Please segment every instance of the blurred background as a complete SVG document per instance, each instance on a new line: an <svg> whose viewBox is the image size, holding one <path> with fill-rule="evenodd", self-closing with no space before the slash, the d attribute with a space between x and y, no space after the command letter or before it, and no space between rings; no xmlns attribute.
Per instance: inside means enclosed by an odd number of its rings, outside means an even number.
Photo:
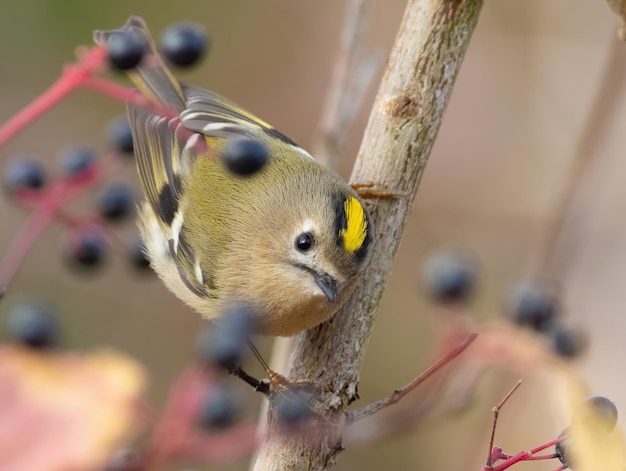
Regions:
<svg viewBox="0 0 626 471"><path fill-rule="evenodd" d="M470 309L478 324L502 317L511 286L530 270L555 215L574 160L583 152L594 160L593 171L584 188L584 209L569 225L568 246L558 252L557 281L562 290L567 319L589 331L590 349L577 365L595 393L608 395L623 409L626 404L626 386L617 366L626 353L623 299L626 292L626 218L624 214L626 164L622 129L626 126L623 86L626 46L616 40L616 19L603 2L585 2L528 0L524 2L486 2L420 188L369 347L359 390L362 405L382 397L412 379L423 367L422 357L432 343L434 314L420 283L420 267L431 252L449 247L466 249L480 260L479 292ZM72 62L77 45L90 45L92 30L119 27L130 14L143 15L155 36L173 21L190 20L205 24L213 40L208 60L191 71L180 72L180 79L214 90L255 113L305 147L311 144L332 70L345 8L343 0L294 1L204 0L105 2L25 0L4 5L0 21L0 121L5 121L47 87L58 76L64 63ZM109 345L135 356L150 372L149 398L159 405L175 375L193 359L194 341L202 321L152 277L134 275L123 255L111 254L105 269L87 276L71 273L62 261L63 228L51 228L27 260L2 309L23 296L46 297L60 308L64 329L64 343L75 350ZM438 421L429 421L404 434L374 446L348 448L340 457L337 469L477 469L485 460L493 404L515 383L516 375L496 374L480 385L472 408ZM111 118L124 112L124 105L87 91L78 91L0 151L0 165L17 154L32 153L41 156L52 173L58 168L57 151L76 141L106 150L105 125ZM567 423L567 417L555 419L549 411L556 392L545 378L530 378L505 409L496 443L510 453L552 440ZM395 36L406 2L372 0L367 42L386 58ZM381 64L341 150L340 173L348 179L382 70ZM0 247L6 247L26 215L1 198ZM136 183L132 162L115 178ZM119 230L131 242L136 230L131 222ZM555 464L532 463L527 469L553 469ZM261 400L250 391L245 397L256 408ZM77 204L88 211L94 202L86 197ZM245 461L222 469L247 469ZM269 355L270 343L261 340L261 348Z"/></svg>

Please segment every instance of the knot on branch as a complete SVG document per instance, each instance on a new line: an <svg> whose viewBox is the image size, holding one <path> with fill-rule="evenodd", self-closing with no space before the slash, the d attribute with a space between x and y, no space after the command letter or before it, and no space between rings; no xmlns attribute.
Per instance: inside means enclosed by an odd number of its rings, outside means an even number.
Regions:
<svg viewBox="0 0 626 471"><path fill-rule="evenodd" d="M418 100L404 94L386 102L384 107L387 114L393 118L406 119L414 117L417 115L419 108Z"/></svg>

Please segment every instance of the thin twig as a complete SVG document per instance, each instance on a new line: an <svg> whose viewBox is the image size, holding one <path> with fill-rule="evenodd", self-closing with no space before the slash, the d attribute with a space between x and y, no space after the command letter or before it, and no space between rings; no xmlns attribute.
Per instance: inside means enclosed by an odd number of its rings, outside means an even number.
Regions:
<svg viewBox="0 0 626 471"><path fill-rule="evenodd" d="M537 257L537 269L540 274L555 278L567 271L565 263L572 264L574 249L572 239L580 228L581 214L585 212L585 199L581 195L597 174L602 162L597 156L611 122L614 118L620 102L616 98L626 80L626 67L623 60L623 42L615 38L611 42L610 51L606 60L603 74L598 84L596 96L587 115L583 128L575 145L573 160L563 183L563 189L556 205L556 215L549 224Z"/></svg>
<svg viewBox="0 0 626 471"><path fill-rule="evenodd" d="M381 400L377 401L357 410L347 413L347 423L350 424L356 422L376 413L389 406L397 403L443 367L463 352L479 335L474 333L469 335L461 345L446 354L404 387L395 391L389 396Z"/></svg>
<svg viewBox="0 0 626 471"><path fill-rule="evenodd" d="M487 469L490 469L492 465L492 460L493 454L492 454L495 437L495 433L499 415L500 410L512 395L522 384L521 378L509 391L503 398L498 405L493 408L494 417L493 421L488 453L487 463L486 465Z"/></svg>
<svg viewBox="0 0 626 471"><path fill-rule="evenodd" d="M29 124L59 103L105 63L107 52L105 48L97 47L89 50L82 55L80 62L66 67L59 79L35 100L15 115L0 127L0 146L4 145L7 141L16 135Z"/></svg>
<svg viewBox="0 0 626 471"><path fill-rule="evenodd" d="M351 73L356 75L357 61L364 46L364 38L367 27L367 12L369 8L370 0L348 0L338 53L333 68L331 80L328 89L323 109L312 147L313 155L323 164L331 168L336 168L340 136L345 134L351 120L349 110L355 109L348 100L349 90L354 83L350 79Z"/></svg>

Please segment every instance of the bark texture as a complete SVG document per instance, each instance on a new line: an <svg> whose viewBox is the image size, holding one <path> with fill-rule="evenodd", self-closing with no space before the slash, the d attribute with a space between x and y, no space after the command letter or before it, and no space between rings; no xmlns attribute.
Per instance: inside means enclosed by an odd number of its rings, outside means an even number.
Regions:
<svg viewBox="0 0 626 471"><path fill-rule="evenodd" d="M305 434L291 434L277 433L275 423L270 419L268 423L270 439L259 450L254 467L254 471L323 470L334 465L341 446L341 431L345 418L346 407L357 398L359 373L377 311L418 185L436 137L463 58L478 17L483 0L409 0L404 16L381 83L351 178L352 183L375 184L374 189L395 194L393 198L371 198L369 208L375 232L371 261L361 284L347 305L328 322L297 337L288 373L289 380L314 382L320 389L316 395L316 409L324 416L317 431Z"/></svg>

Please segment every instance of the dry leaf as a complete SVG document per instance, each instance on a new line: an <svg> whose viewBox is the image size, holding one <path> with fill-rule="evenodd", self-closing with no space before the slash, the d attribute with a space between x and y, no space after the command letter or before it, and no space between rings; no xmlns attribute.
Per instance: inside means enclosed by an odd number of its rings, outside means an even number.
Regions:
<svg viewBox="0 0 626 471"><path fill-rule="evenodd" d="M143 370L133 359L112 351L104 351L88 354L69 353L57 351L37 351L25 348L4 346L0 348L0 470L5 471L61 471L94 469L101 465L132 428L135 417L135 405L144 383Z"/></svg>

